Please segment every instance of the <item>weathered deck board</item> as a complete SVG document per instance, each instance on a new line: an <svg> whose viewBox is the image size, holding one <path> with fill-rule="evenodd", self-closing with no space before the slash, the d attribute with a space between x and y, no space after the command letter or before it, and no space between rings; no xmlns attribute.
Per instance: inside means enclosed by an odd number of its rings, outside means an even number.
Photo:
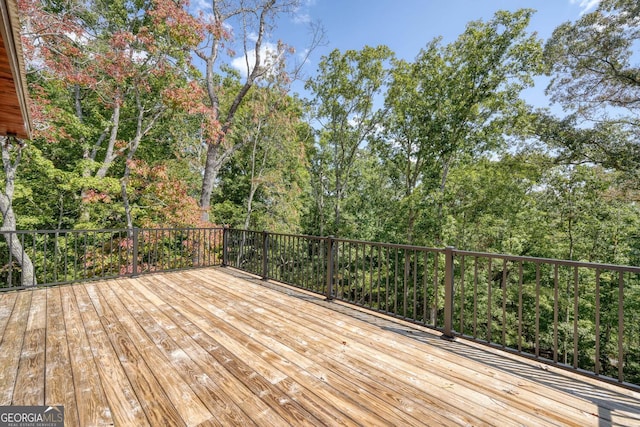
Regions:
<svg viewBox="0 0 640 427"><path fill-rule="evenodd" d="M299 314L291 319L287 319L289 312L282 311L277 319L267 317L268 313L266 309L247 310L247 315L243 314L249 304L233 295L226 297L224 288L219 289L215 302L210 302L210 289L202 288L195 291L194 301L204 301L209 311L220 317L223 322L229 322L241 328L246 335L263 344L264 348L259 354L281 347L279 353L290 353L282 367L290 375L295 375L296 371L306 370L309 377L314 377L334 388L330 395L340 390L365 397L369 403L368 412L382 417L382 421L398 425L409 425L420 424L420 420L429 417L436 423L445 423L447 418L442 417L442 407L454 404L456 396L450 393L446 398L454 398L453 402L430 400L428 405L424 405L425 401L417 399L418 392L414 386L408 393L402 392L402 385L397 378L391 378L378 366L365 365L360 358L369 357L367 353L375 350L368 348L363 352L357 351L345 341L346 337L339 331L328 329L331 323L326 320L326 311L312 321L300 324L300 319L304 320L306 308L312 311L314 307L301 307L299 301L294 301L286 309ZM295 330L303 325L305 330L313 329L316 334L312 345L308 344L309 335L301 335ZM260 294L254 295L256 306L267 307L265 301L268 297ZM286 362L298 359L304 354L308 358L287 370ZM378 382L372 382L370 377L362 372L377 371L380 378ZM398 363L400 361L388 359L386 355L381 355L375 362ZM365 423L360 414L357 419L368 425L375 422L372 418ZM277 329L272 328L283 321L279 319L284 319L284 325ZM173 283L173 292L183 291ZM342 407L344 403L338 403L333 397L335 404ZM314 325L314 321L322 322L322 325ZM497 415L498 422L502 416ZM234 319L242 320L234 323Z"/></svg>
<svg viewBox="0 0 640 427"><path fill-rule="evenodd" d="M441 358L433 358L428 364L422 361L424 355L420 348L411 351L413 342L405 338L407 346L397 346L403 339L391 334L382 334L374 329L354 334L351 330L321 317L323 313L311 307L306 308L299 305L289 305L288 310L299 311L296 321L305 320L304 326L311 329L324 338L309 346L304 342L304 336L300 336L303 345L295 347L295 342L289 342L297 353L303 352L309 347L320 356L317 366L337 366L340 373L340 367L349 366L353 373L370 372L377 373L385 386L394 388L394 392L407 397L399 403L405 411L415 413L424 408L431 412L435 409L451 413L450 407L461 405L468 412L488 423L493 422L505 425L531 420L531 407L521 402L523 393L513 393L511 387L492 376L485 376L465 366L466 359L457 360L457 370L449 372L451 356L443 353ZM237 309L233 316L242 317L241 325L251 323L254 318L268 319L268 325L278 324L279 319L286 319L287 313L277 308L277 301L272 300L269 294L254 295L255 301ZM543 396L537 395L528 398L538 402L536 413L540 419L537 425L550 425L549 419L567 423L571 420L576 420L576 424L580 425L589 420L590 415L577 411L571 411L563 418L563 410L558 410L558 401L550 401ZM228 310L233 310L236 301L242 301L237 294L230 294L226 300L222 288L216 292L216 301L226 305ZM291 323L282 325L279 330L270 332L267 336L277 336L284 340L296 334L296 326ZM196 292L202 301L211 301L210 289L200 287ZM376 346L362 345L360 340L376 340ZM500 392L486 395L486 384ZM500 412L501 405L508 405L510 409L505 415ZM400 358L387 356L399 351L406 353ZM276 310L275 317L269 317L270 310ZM416 393L415 386L419 386L422 393ZM350 382L357 382L355 376L350 378ZM335 352L335 346L344 348ZM363 382L370 382L366 375ZM325 357L331 354L335 360ZM426 407L425 400L431 404ZM419 379L428 378L427 382ZM410 404L411 399L417 404ZM429 415L421 413L421 417ZM443 372L447 375L438 375Z"/></svg>
<svg viewBox="0 0 640 427"><path fill-rule="evenodd" d="M5 329L0 347L0 405L5 406L13 404L17 404L13 400L18 369L21 358L22 350L29 312L31 305L32 292L19 293L13 305L8 323Z"/></svg>
<svg viewBox="0 0 640 427"><path fill-rule="evenodd" d="M353 424L353 420L349 421L345 416L345 412L336 414L335 407L350 408L348 402L340 401L338 393L323 393L324 384L313 376L300 373L300 377L288 373L289 366L294 366L288 358L284 358L267 346L261 345L258 339L260 334L246 334L234 327L226 324L225 320L218 318L214 325L208 324L202 329L218 338L236 354L240 354L242 359L267 379L275 386L274 393L279 394L278 400L289 399L296 401L304 400L310 412L309 416L313 415L316 419L315 425L322 425ZM386 421L378 413L360 411L358 421L367 425L375 425ZM177 290L169 286L161 280L154 284L156 291L164 291L175 296ZM194 313L196 321L202 317L216 317L202 307ZM388 422L402 420L396 419L390 414L386 414ZM187 294L182 294L177 299L189 301ZM280 405L271 405L277 412ZM242 348L246 346L251 351L247 352ZM325 398L319 397L318 393L322 394ZM194 306L194 300L189 303Z"/></svg>
<svg viewBox="0 0 640 427"><path fill-rule="evenodd" d="M86 375L94 374L93 382L98 382L102 387L115 425L138 425L142 426L150 425L127 375L120 359L111 344L108 332L102 326L95 307L91 303L84 286L78 286L70 290L74 293L82 324L86 332L96 369L92 372L85 372ZM80 396L77 401L78 407L83 404Z"/></svg>
<svg viewBox="0 0 640 427"><path fill-rule="evenodd" d="M357 371L375 370L380 361L390 364L387 372L379 372L386 384L409 383L398 387L407 396L415 396L407 386L416 385L416 370L428 371L430 379L419 385L426 395L432 390L439 390L433 398L440 398L433 404L439 403L444 409L461 404L467 405L464 409L477 415L487 413L487 422L491 420L508 423L509 419L501 419L501 414L496 415L497 405L504 404L510 407L509 415L511 423L519 421L517 417L526 418L526 414L532 409L521 401L537 401L536 415L541 415L540 425L544 425L549 418L564 422L581 417L587 422L588 416L567 406L558 406L558 401L550 399L543 395L534 395L526 390L527 385L524 381L512 382L504 381L492 373L486 374L475 370L467 360L441 352L440 357L431 356L429 360L425 360L422 350L414 346L411 340L406 339L403 346L398 347L401 338L387 334L382 334L365 324L362 330L346 329L340 326L332 328L332 322L318 322L320 313L307 310L299 315L307 318L306 326L313 328L318 333L327 333L327 339L345 340L342 345L349 346L351 354L347 360L343 351L338 361L342 365L348 364ZM370 346L360 344L359 340L368 338L377 342L373 352ZM322 349L322 345L318 343L312 347L322 354L331 354L331 348ZM278 333L283 334L290 330L296 333L292 325L284 325ZM395 352L404 353L403 357L392 359L387 356ZM499 391L488 399L489 393L485 396L488 389L495 389ZM254 309L262 316L266 316L268 312ZM270 318L269 323L278 322L278 317ZM479 392L481 395L473 395L468 389ZM457 366L455 370L449 369L452 362ZM321 365L332 362L321 359ZM463 389L454 389L459 384L463 385ZM270 310L268 303L261 306ZM287 316L281 311L275 315ZM520 389L513 393L514 385ZM516 409L525 410L518 415ZM236 296L228 301L233 303ZM272 303L266 295L265 300ZM261 304L258 300L253 306ZM251 311L251 306L244 309ZM354 355L356 349L359 353Z"/></svg>
<svg viewBox="0 0 640 427"><path fill-rule="evenodd" d="M108 425L112 420L112 410L107 402L100 379L99 373L81 316L72 287L63 287L61 288L51 288L52 291L58 290L60 295L63 319L65 327L65 334L68 348L61 347L60 351L68 353L69 361L71 366L74 396L71 402L47 399L46 403L54 405L59 404L65 404L65 419L72 419L77 417L78 425ZM61 383L61 389L70 379L54 376L46 380ZM50 296L56 296L54 291ZM77 402L83 402L79 406Z"/></svg>
<svg viewBox="0 0 640 427"><path fill-rule="evenodd" d="M46 338L45 392L44 401L57 405L63 405L66 409L65 413L68 425L79 425L77 408L75 402L75 388L66 330L61 296L59 288L49 288L47 293Z"/></svg>
<svg viewBox="0 0 640 427"><path fill-rule="evenodd" d="M63 404L68 426L116 425L120 426L167 425L207 426L252 425L366 425L489 425L574 426L640 425L640 394L478 346L440 340L435 333L411 325L271 283L263 283L233 270L207 269L0 294L0 405Z"/></svg>
<svg viewBox="0 0 640 427"><path fill-rule="evenodd" d="M439 369L448 370L435 363L425 365L420 362L423 355L418 348L416 352L406 352L403 358L390 357L397 349L396 336L393 341L385 343L381 340L379 332L374 330L367 339L377 341L375 348L361 344L353 333L340 325L319 317L322 313L306 310L302 307L290 306L291 309L300 311L300 315L305 321L305 327L310 328L324 338L313 343L309 351L315 353L314 358L317 366L333 368L333 378L343 377L345 365L350 368L349 383L370 383L370 378L366 373L371 372L380 377L381 383L380 388L371 390L372 395L381 395L380 391L386 389L393 394L405 397L400 401L387 403L394 404L411 413L420 420L427 416L435 417L439 414L451 416L451 406L463 405L465 413L472 413L476 417L483 416L485 422L513 423L518 416L527 419L527 412L518 414L514 404L508 414L497 413L495 405L500 403L489 400L484 394L472 395L467 389L472 383L468 381L464 389L453 390L455 384L438 374ZM286 314L273 305L273 301L266 294L264 299L255 302L260 308L245 307L241 309L249 313L242 322L252 323L251 311L263 319L268 318L268 323L277 325L280 318L286 318ZM304 352L307 346L305 336L297 335L293 324L282 323L273 334L287 341L289 337L296 337L300 345L293 348L297 352ZM425 377L419 371L425 369L430 372L431 381L421 381L420 377ZM232 304L237 298L231 294L227 304ZM466 422L473 421L467 417L459 420ZM270 310L274 310L275 316L270 316ZM416 385L420 390L420 394L415 391ZM540 425L545 425L544 420L540 420ZM326 372L315 373L323 376ZM295 342L291 341L290 345L295 346ZM340 350L336 351L336 345ZM386 365L386 369L380 369Z"/></svg>
<svg viewBox="0 0 640 427"><path fill-rule="evenodd" d="M4 333L6 328L14 306L17 298L17 293L7 293L0 296L0 340Z"/></svg>
<svg viewBox="0 0 640 427"><path fill-rule="evenodd" d="M44 405L44 388L42 387L45 379L44 375L45 371L45 342L46 308L47 300L45 292L38 292L33 294L23 341L22 351L19 363L13 398L14 401L24 402L24 405Z"/></svg>

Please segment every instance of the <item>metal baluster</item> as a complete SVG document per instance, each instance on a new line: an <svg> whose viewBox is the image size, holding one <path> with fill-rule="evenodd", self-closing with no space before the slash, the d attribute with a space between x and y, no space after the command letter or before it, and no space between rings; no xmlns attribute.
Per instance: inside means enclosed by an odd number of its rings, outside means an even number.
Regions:
<svg viewBox="0 0 640 427"><path fill-rule="evenodd" d="M473 337L477 339L477 322L478 300L478 258L476 255L474 258L474 293L473 300L474 298L473 309Z"/></svg>
<svg viewBox="0 0 640 427"><path fill-rule="evenodd" d="M383 253L385 249L383 245L377 245L376 248L377 255L376 256L376 263L377 267L376 278L376 297L374 302L373 295L371 303L377 311L383 312L382 305L383 307L383 299L381 294L383 286L383 276L384 272L383 265Z"/></svg>
<svg viewBox="0 0 640 427"><path fill-rule="evenodd" d="M600 315L601 310L600 303L600 269L596 269L595 284L595 295L596 299L595 312L595 374L598 375L600 374Z"/></svg>
<svg viewBox="0 0 640 427"><path fill-rule="evenodd" d="M538 359L540 355L539 351L540 347L540 264L536 262L536 305L535 303L536 309L536 320L535 343L535 355Z"/></svg>
<svg viewBox="0 0 640 427"><path fill-rule="evenodd" d="M559 278L558 265L556 262L554 265L554 326L553 337L554 341L553 358L554 363L558 363L558 320L559 298Z"/></svg>
<svg viewBox="0 0 640 427"><path fill-rule="evenodd" d="M403 318L407 318L408 291L409 275L409 269L410 257L407 249L403 249L404 258L403 281Z"/></svg>
<svg viewBox="0 0 640 427"><path fill-rule="evenodd" d="M573 342L574 346L573 357L573 367L576 368L578 367L578 324L579 308L578 306L579 302L578 293L579 295L578 280L578 268L576 265L574 268L574 315Z"/></svg>
<svg viewBox="0 0 640 427"><path fill-rule="evenodd" d="M460 306L459 304L460 310L460 334L464 336L464 313L465 291L465 261L466 257L462 254L460 257Z"/></svg>
<svg viewBox="0 0 640 427"><path fill-rule="evenodd" d="M428 301L427 297L428 291L428 266L429 252L425 250L424 255L424 261L423 282L422 286L423 298L423 324L428 325Z"/></svg>
<svg viewBox="0 0 640 427"><path fill-rule="evenodd" d="M417 320L417 270L418 258L418 254L417 250L414 250L413 255L414 255L413 270L413 303L412 320Z"/></svg>
<svg viewBox="0 0 640 427"><path fill-rule="evenodd" d="M518 351L522 353L522 337L523 315L523 262L524 261L520 260L519 265L519 285L518 316Z"/></svg>
<svg viewBox="0 0 640 427"><path fill-rule="evenodd" d="M493 274L492 257L488 257L488 274L487 307L487 333L486 338L487 342L492 343L492 290Z"/></svg>
<svg viewBox="0 0 640 427"><path fill-rule="evenodd" d="M433 327L438 327L438 320L439 300L438 296L439 276L439 260L440 254L436 252L436 256L434 258L434 283L433 281L434 289L434 297L433 322Z"/></svg>
<svg viewBox="0 0 640 427"><path fill-rule="evenodd" d="M623 343L624 333L624 280L623 271L619 271L618 274L618 382L624 382L624 347Z"/></svg>
<svg viewBox="0 0 640 427"><path fill-rule="evenodd" d="M506 347L506 336L507 322L506 313L507 291L507 259L503 259L502 282L502 343L502 348Z"/></svg>
<svg viewBox="0 0 640 427"><path fill-rule="evenodd" d="M399 265L398 253L400 249L396 247L395 251L394 268L394 282L393 305L393 314L397 315L398 313L397 303L398 287L398 263Z"/></svg>
<svg viewBox="0 0 640 427"><path fill-rule="evenodd" d="M444 324L443 337L448 339L453 338L453 320L454 276L454 268L453 247L447 247L445 250L445 271L444 284L445 290L444 313Z"/></svg>

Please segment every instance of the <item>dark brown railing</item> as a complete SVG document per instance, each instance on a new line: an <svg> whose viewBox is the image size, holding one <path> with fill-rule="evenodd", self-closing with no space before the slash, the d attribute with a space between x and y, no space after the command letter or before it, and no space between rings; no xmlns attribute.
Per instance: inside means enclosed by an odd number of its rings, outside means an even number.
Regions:
<svg viewBox="0 0 640 427"><path fill-rule="evenodd" d="M636 388L640 385L640 267L622 266L464 251L449 247L441 249L320 237L227 229L225 236L224 264L261 276L325 295L327 299L336 299L437 329L447 338L464 337L544 362Z"/></svg>
<svg viewBox="0 0 640 427"><path fill-rule="evenodd" d="M134 229L130 230L54 230L32 231L3 231L4 239L0 239L0 290L12 290L30 287L63 284L92 280L131 276L154 272L221 265L223 232L221 228L177 229ZM7 242L18 243L22 249L17 256L8 247Z"/></svg>
<svg viewBox="0 0 640 427"><path fill-rule="evenodd" d="M587 374L636 389L640 389L640 267L622 266L464 251L449 247L442 249L322 237L216 228L195 229L71 230L2 232L6 238L0 241L0 282L3 290L8 290L136 275L148 273L220 265L234 267L268 279L279 281L323 295L328 299L347 302L439 330L448 338L463 337L560 367ZM16 241L22 249L15 251ZM6 242L12 242L12 251Z"/></svg>

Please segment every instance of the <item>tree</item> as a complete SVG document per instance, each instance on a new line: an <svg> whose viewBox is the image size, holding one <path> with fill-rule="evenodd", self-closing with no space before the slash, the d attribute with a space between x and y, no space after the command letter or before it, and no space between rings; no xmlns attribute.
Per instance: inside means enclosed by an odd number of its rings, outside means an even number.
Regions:
<svg viewBox="0 0 640 427"><path fill-rule="evenodd" d="M391 82L385 101L389 113L385 116L383 137L376 141L375 146L388 173L402 193L397 200L398 210L406 220L401 220L395 223L404 228L404 238L407 244L412 244L414 240L414 231L416 218L418 213L419 195L416 191L420 183L425 181L426 162L436 161L436 154L430 151L429 141L423 137L422 127L424 122L417 118L422 115L419 105L422 96L420 83L418 79L418 65L399 60L394 62L391 72ZM438 67L439 62L429 62L429 66Z"/></svg>
<svg viewBox="0 0 640 427"><path fill-rule="evenodd" d="M523 89L533 84L533 76L542 70L542 45L535 35L526 32L533 10L524 9L514 12L499 11L489 22L474 21L468 24L464 33L453 43L443 47L438 39L431 42L422 50L413 64L397 62L392 72L393 80L386 102L390 110L389 122L385 123L385 151L404 188L403 203L407 208L406 236L413 241L417 212L428 208L423 202L430 199L431 213L437 220L429 234L435 235L435 244L442 245L442 223L443 205L449 173L457 162L475 158L485 152L498 150L505 146L505 135L516 132L523 125L522 118L526 112L525 103L519 96ZM421 195L416 198L418 183L421 188Z"/></svg>
<svg viewBox="0 0 640 427"><path fill-rule="evenodd" d="M129 164L133 161L142 142L169 112L168 88L176 86L191 72L188 55L181 46L195 43L197 39L188 27L193 18L181 8L172 9L176 2L160 0L135 2L123 1L108 2L96 0L88 2L38 2L26 3L27 28L28 32L26 39L30 58L31 73L36 103L43 106L41 112L48 129L37 134L36 142L48 151L56 150L60 156L58 166L67 170L74 169L82 176L76 182L80 185L81 201L86 202L94 199L97 192L103 200L121 197L127 228L133 228L133 219L127 189L130 173ZM91 217L88 203L82 203L79 225L86 228L96 224ZM62 150L46 147L52 138L58 145L71 148L65 157ZM118 160L120 171L109 173ZM166 9L172 10L171 19L166 19Z"/></svg>
<svg viewBox="0 0 640 427"><path fill-rule="evenodd" d="M0 193L0 211L3 217L2 228L3 234L9 248L10 253L14 260L21 265L22 271L21 282L22 286L31 286L37 284L33 264L29 256L25 251L16 233L16 217L12 206L14 196L16 175L25 145L23 141L10 137L5 137L0 142L1 146L4 177L4 187Z"/></svg>
<svg viewBox="0 0 640 427"><path fill-rule="evenodd" d="M220 192L212 198L212 213L228 224L247 229L265 229L284 232L299 232L304 190L309 180L306 168L306 154L308 142L305 138L304 131L306 126L302 121L302 109L300 100L291 97L276 85L256 87L248 96L244 105L236 116L236 130L230 138L242 140L242 146L232 160L220 169Z"/></svg>
<svg viewBox="0 0 640 427"><path fill-rule="evenodd" d="M556 28L545 46L545 56L552 79L548 89L553 101L559 102L564 108L575 111L581 118L594 121L609 120L609 116L618 108L620 113L626 111L631 115L620 115L618 122L638 128L638 111L640 107L637 101L640 94L640 68L631 64L636 42L640 37L640 29L637 24L640 13L640 5L634 0L603 0L594 12L584 15L575 23L567 22Z"/></svg>
<svg viewBox="0 0 640 427"><path fill-rule="evenodd" d="M328 171L318 170L324 176L318 177L321 181L328 178L332 185L322 197L332 202L333 220L329 229L330 233L339 234L343 231L342 216L342 206L349 190L350 180L358 151L364 142L370 140L377 131L382 121L383 112L376 104L376 98L382 91L386 83L388 73L385 63L391 59L394 54L385 46L372 47L366 46L361 51L349 50L343 53L336 49L321 60L318 75L307 82L306 87L314 93L314 117L320 124L319 141L317 147L320 156L329 157ZM328 227L321 225L323 231Z"/></svg>
<svg viewBox="0 0 640 427"><path fill-rule="evenodd" d="M197 199L189 194L187 185L183 180L184 174L183 170L178 169L177 173L171 166L173 162L167 160L150 165L143 160L131 160L128 165L131 209L141 227L149 228L168 228L172 227L185 228L197 226L200 221Z"/></svg>
<svg viewBox="0 0 640 427"><path fill-rule="evenodd" d="M255 100L250 104L251 114L250 126L246 130L243 137L246 146L249 150L249 168L250 186L246 204L245 229L249 229L252 223L251 218L255 208L254 203L258 190L263 193L262 202L265 208L270 205L271 216L274 220L269 228L277 230L278 218L291 231L296 231L299 221L300 202L296 203L297 199L301 197L302 177L308 177L304 174L305 144L297 138L298 121L301 113L295 106L295 102L283 93L270 87L255 93ZM289 215L276 215L276 209L285 212L289 211Z"/></svg>
<svg viewBox="0 0 640 427"><path fill-rule="evenodd" d="M555 160L557 164L571 165L590 164L596 164L611 169L623 172L627 178L637 182L640 165L640 150L634 130L614 121L606 120L596 124L592 127L586 127L578 123L577 115L573 114L561 119L542 111L538 111L534 116L533 124L535 137L544 143L549 148L555 151Z"/></svg>
<svg viewBox="0 0 640 427"><path fill-rule="evenodd" d="M443 211L444 217L443 236L449 244L461 249L522 255L530 255L532 235L539 231L537 227L547 219L543 212L537 211L535 200L532 195L536 187L540 185L542 173L551 162L545 156L534 153L519 154L515 155L505 153L500 159L481 158L472 163L458 165L450 171L449 189L445 198Z"/></svg>
<svg viewBox="0 0 640 427"><path fill-rule="evenodd" d="M198 20L198 24L201 40L193 49L194 54L204 63L205 70L204 83L204 97L200 98L193 111L199 113L202 118L202 129L207 148L200 199L203 220L208 219L211 198L220 169L242 146L242 140L229 138L234 129L234 120L239 109L252 87L270 75L281 74L288 79L295 78L297 69L287 71L286 57L294 50L281 42L274 44L268 43L267 38L279 15L292 12L298 4L298 0L277 1L273 0L243 0L227 1L211 0L211 14L202 14ZM230 32L229 27L238 29L236 35L244 62L245 82L229 93L225 93L220 84L217 67L225 69L220 63L226 44L233 45L234 38ZM314 32L314 39L311 43L311 49L320 42L321 31ZM228 53L234 54L233 50L229 49ZM228 102L223 102L226 97Z"/></svg>
<svg viewBox="0 0 640 427"><path fill-rule="evenodd" d="M545 207L541 216L544 227L535 235L531 234L532 247L545 252L533 255L615 264L628 264L632 262L631 256L638 225L638 209L635 203L629 201L627 196L620 186L620 173L608 170L596 165L565 166L548 167L539 184L539 190L532 194L538 206Z"/></svg>
<svg viewBox="0 0 640 427"><path fill-rule="evenodd" d="M638 119L640 90L640 68L632 62L640 35L640 29L637 24L640 14L640 7L637 2L630 0L603 0L594 12L584 15L575 23L567 22L556 28L545 46L545 59L552 79L547 89L553 100L571 114L562 120L542 113L540 137L555 149L563 150L561 160L573 163L593 162L625 172L637 182L637 171L640 164L640 149L638 145L640 123Z"/></svg>

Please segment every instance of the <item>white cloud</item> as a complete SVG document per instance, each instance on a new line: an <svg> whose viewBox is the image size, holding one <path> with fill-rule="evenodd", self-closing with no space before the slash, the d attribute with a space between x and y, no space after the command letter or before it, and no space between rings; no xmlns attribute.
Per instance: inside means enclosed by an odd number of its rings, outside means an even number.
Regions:
<svg viewBox="0 0 640 427"><path fill-rule="evenodd" d="M305 61L305 63L308 59L309 53L310 53L310 49L308 48L306 48L302 51L297 53L297 57L299 61Z"/></svg>
<svg viewBox="0 0 640 427"><path fill-rule="evenodd" d="M196 11L199 11L208 12L212 10L212 6L210 2L206 0L197 0L193 2L191 7Z"/></svg>
<svg viewBox="0 0 640 427"><path fill-rule="evenodd" d="M81 34L80 34L73 32L64 32L64 35L69 38L73 42L81 45L84 46L88 45L89 41L93 39L94 38L89 37L89 34L85 32Z"/></svg>
<svg viewBox="0 0 640 427"><path fill-rule="evenodd" d="M137 50L133 50L132 52L131 50L131 57L133 62L139 64L141 64L145 62L148 57L148 52L144 51Z"/></svg>
<svg viewBox="0 0 640 427"><path fill-rule="evenodd" d="M312 19L310 15L306 13L295 13L293 20L294 24L306 24L310 23Z"/></svg>
<svg viewBox="0 0 640 427"><path fill-rule="evenodd" d="M576 4L577 2L578 6L582 9L580 14L584 14L597 7L600 2L600 0L570 0L571 5L572 4Z"/></svg>
<svg viewBox="0 0 640 427"><path fill-rule="evenodd" d="M215 22L215 17L212 10L212 6L210 1L206 0L196 0L191 2L188 8L189 12L194 16L198 17L201 13L206 22Z"/></svg>
<svg viewBox="0 0 640 427"><path fill-rule="evenodd" d="M247 77L252 70L256 60L256 53L255 48L247 52L246 56L244 55L234 58L231 62L231 66L239 71L243 77ZM277 45L270 43L265 43L261 48L261 66L265 67L269 67L273 66L277 59L278 52Z"/></svg>
<svg viewBox="0 0 640 427"><path fill-rule="evenodd" d="M308 9L316 4L316 0L305 0L294 9L293 14L293 19L292 19L295 24L309 24L312 20L312 16L308 13Z"/></svg>

